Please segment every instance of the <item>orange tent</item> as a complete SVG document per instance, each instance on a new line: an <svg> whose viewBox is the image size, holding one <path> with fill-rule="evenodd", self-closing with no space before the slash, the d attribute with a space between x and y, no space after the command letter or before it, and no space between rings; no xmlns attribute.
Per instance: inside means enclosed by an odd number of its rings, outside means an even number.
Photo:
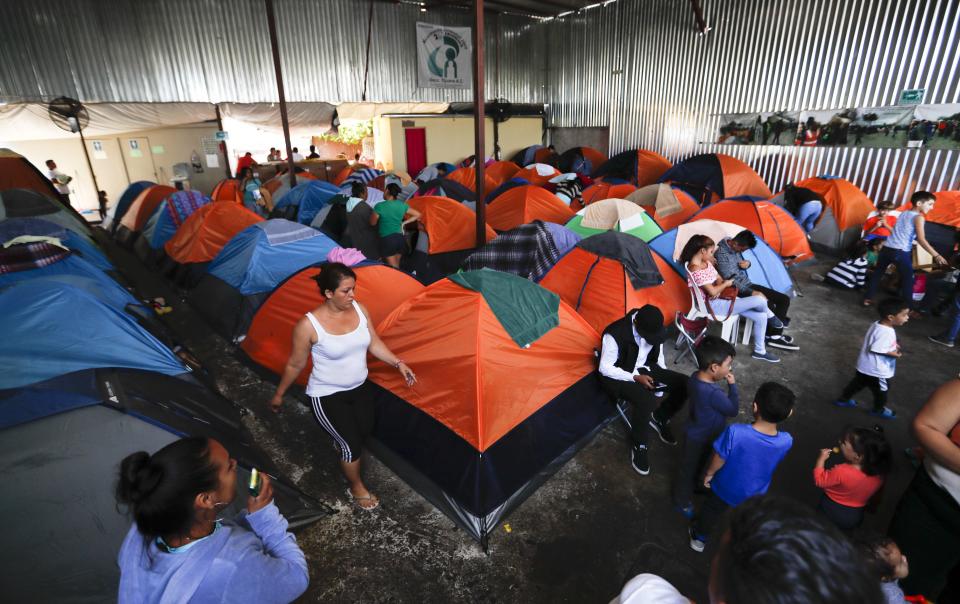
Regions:
<svg viewBox="0 0 960 604"><path fill-rule="evenodd" d="M198 208L177 230L174 236L164 244L164 250L169 258L180 264L210 262L233 236L253 224L263 221L261 217L240 205L217 203L209 203Z"/></svg>
<svg viewBox="0 0 960 604"><path fill-rule="evenodd" d="M823 198L825 208L829 208L832 212L838 228L841 232L854 227L859 229L870 213L875 210L874 204L863 191L846 179L813 177L794 183L795 186L805 188L815 192Z"/></svg>
<svg viewBox="0 0 960 604"><path fill-rule="evenodd" d="M676 164L660 177L659 182L674 182L689 192L696 198L704 195L704 203L721 199L746 196L768 199L773 195L764 181L749 165L730 155L709 153L692 156Z"/></svg>
<svg viewBox="0 0 960 604"><path fill-rule="evenodd" d="M700 207L690 195L681 189L664 183L645 186L628 195L626 199L643 207L657 222L664 231L670 230L681 224L700 211Z"/></svg>
<svg viewBox="0 0 960 604"><path fill-rule="evenodd" d="M277 375L281 375L291 352L291 338L294 326L306 313L322 304L323 300L315 280L321 269L317 267L308 267L290 277L274 290L256 313L245 338L239 346L253 361ZM351 267L357 275L355 297L367 310L374 325L378 324L403 302L421 292L425 288L416 279L399 270L380 264L369 264ZM298 384L305 385L312 368L310 360L297 379Z"/></svg>
<svg viewBox="0 0 960 604"><path fill-rule="evenodd" d="M510 189L494 199L487 209L487 222L495 231L506 231L522 224L526 224L536 220L561 224L565 224L575 215L572 209L555 195L538 186L525 185Z"/></svg>
<svg viewBox="0 0 960 604"><path fill-rule="evenodd" d="M417 374L419 384L412 389L406 386L398 372L380 362L371 365L371 379L446 426L479 452L484 451L550 401L595 369L594 349L599 343L599 335L568 306L560 303L557 311L559 323L526 347L519 346L505 329L483 294L448 279L442 279L404 303L379 325L378 332L389 348L411 366ZM490 273L510 279L511 291L543 290L528 280L487 269L464 274Z"/></svg>
<svg viewBox="0 0 960 604"><path fill-rule="evenodd" d="M637 149L636 186L641 187L656 183L664 173L672 167L672 163L667 159L656 152L643 149Z"/></svg>
<svg viewBox="0 0 960 604"><path fill-rule="evenodd" d="M582 201L583 207L591 203L605 199L625 199L636 190L636 187L629 183L625 182L607 182L602 180L598 180L592 185L584 190L582 196Z"/></svg>
<svg viewBox="0 0 960 604"><path fill-rule="evenodd" d="M331 180L335 185L340 186L344 180L352 174L354 170L353 166L348 165L338 172L336 176Z"/></svg>
<svg viewBox="0 0 960 604"><path fill-rule="evenodd" d="M11 189L25 189L34 191L54 200L60 200L59 195L48 178L23 156L9 149L0 149L0 191Z"/></svg>
<svg viewBox="0 0 960 604"><path fill-rule="evenodd" d="M176 192L175 188L165 185L154 185L143 190L133 202L121 220L120 225L133 233L141 231L152 214L168 195Z"/></svg>
<svg viewBox="0 0 960 604"><path fill-rule="evenodd" d="M476 170L472 167L462 167L453 171L447 178L462 185L471 191L476 192ZM491 176L485 172L484 175L484 188L487 193L492 191L499 185Z"/></svg>
<svg viewBox="0 0 960 604"><path fill-rule="evenodd" d="M933 209L925 217L928 222L939 224L955 228L960 228L960 191L939 191L934 194L936 201ZM904 211L912 208L911 204L904 204L899 210Z"/></svg>
<svg viewBox="0 0 960 604"><path fill-rule="evenodd" d="M542 186L546 184L551 179L560 174L558 170L549 165L541 163L535 163L519 170L513 175L513 178L522 178L528 181L530 184Z"/></svg>
<svg viewBox="0 0 960 604"><path fill-rule="evenodd" d="M689 310L690 298L685 279L666 261L650 248L642 240L627 234L610 231L582 241L559 261L540 282L542 286L560 295L562 300L578 311L594 329L601 333L612 322L621 318L630 310L648 304L656 306L662 311L666 325L674 321L675 313ZM621 260L584 249L583 244L597 237L609 238L614 244L629 247L636 254L650 254L663 280L661 284L639 289L634 288L627 268Z"/></svg>
<svg viewBox="0 0 960 604"><path fill-rule="evenodd" d="M790 213L781 207L767 201L733 200L725 200L709 206L692 217L690 221L708 219L735 224L751 231L765 241L776 253L785 258L794 257L799 261L814 257L805 232Z"/></svg>
<svg viewBox="0 0 960 604"><path fill-rule="evenodd" d="M240 188L240 181L236 179L223 179L215 187L211 195L211 201L230 201L238 203L242 203L243 194Z"/></svg>
<svg viewBox="0 0 960 604"><path fill-rule="evenodd" d="M511 178L520 170L520 166L511 161L495 161L485 167L485 174L489 176L498 186Z"/></svg>
<svg viewBox="0 0 960 604"><path fill-rule="evenodd" d="M475 248L475 234L476 216L474 212L461 203L445 197L424 196L411 198L406 201L411 207L421 213L420 222L429 237L429 255ZM494 230L486 225L486 242L496 237Z"/></svg>

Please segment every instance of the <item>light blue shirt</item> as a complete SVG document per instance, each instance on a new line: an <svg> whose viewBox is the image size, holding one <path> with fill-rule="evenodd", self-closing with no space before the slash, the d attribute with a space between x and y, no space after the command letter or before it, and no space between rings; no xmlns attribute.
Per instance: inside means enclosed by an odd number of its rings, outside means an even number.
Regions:
<svg viewBox="0 0 960 604"><path fill-rule="evenodd" d="M914 210L909 210L901 213L891 234L884 244L884 247L909 252L912 250L913 244L916 237L915 222L915 218L919 213Z"/></svg>

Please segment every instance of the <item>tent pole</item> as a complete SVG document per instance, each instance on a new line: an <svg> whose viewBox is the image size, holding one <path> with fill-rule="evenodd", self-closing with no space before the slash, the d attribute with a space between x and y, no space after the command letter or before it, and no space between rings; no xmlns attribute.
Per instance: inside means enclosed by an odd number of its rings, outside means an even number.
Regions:
<svg viewBox="0 0 960 604"><path fill-rule="evenodd" d="M265 0L272 55L277 85L282 126L285 142L288 164L288 169L291 189L296 186L295 167L289 130L289 125L278 44L273 0Z"/></svg>
<svg viewBox="0 0 960 604"><path fill-rule="evenodd" d="M98 203L98 208L101 206L99 205L100 199L100 190L93 167L82 131L82 127L78 131L80 137L82 146L86 160L93 182L95 191L94 190Z"/></svg>
<svg viewBox="0 0 960 604"><path fill-rule="evenodd" d="M475 161L474 165L476 178L476 247L479 248L486 243L485 202L484 178L485 160L485 99L484 80L485 76L484 61L484 0L474 0L473 57L474 120L475 142Z"/></svg>
<svg viewBox="0 0 960 604"><path fill-rule="evenodd" d="M228 179L232 178L232 174L229 162L228 150L227 148L226 141L220 141L219 148L223 155L225 174ZM219 104L215 103L215 114L218 131L223 131L222 117Z"/></svg>

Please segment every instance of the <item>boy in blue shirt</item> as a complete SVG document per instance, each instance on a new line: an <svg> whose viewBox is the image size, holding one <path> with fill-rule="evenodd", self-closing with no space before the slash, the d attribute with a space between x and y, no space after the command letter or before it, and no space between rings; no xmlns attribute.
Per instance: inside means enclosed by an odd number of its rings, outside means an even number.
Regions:
<svg viewBox="0 0 960 604"><path fill-rule="evenodd" d="M710 451L710 445L724 430L727 418L736 417L739 412L739 398L732 367L735 351L732 344L716 336L706 336L697 347L696 354L699 370L693 373L688 381L689 419L685 429L685 440L681 462L673 495L675 508L687 518L692 519L694 514L692 499L695 484L708 460ZM721 386L724 381L727 385L726 390Z"/></svg>
<svg viewBox="0 0 960 604"><path fill-rule="evenodd" d="M712 490L701 509L700 513L689 531L691 549L701 553L704 549L706 540L719 518L728 508L736 506L752 496L766 493L772 478L773 471L792 446L792 438L790 434L778 430L778 425L792 415L796 397L793 392L784 386L773 382L764 382L757 391L753 404L754 422L750 424L734 424L727 427L713 445L714 453L702 483Z"/></svg>

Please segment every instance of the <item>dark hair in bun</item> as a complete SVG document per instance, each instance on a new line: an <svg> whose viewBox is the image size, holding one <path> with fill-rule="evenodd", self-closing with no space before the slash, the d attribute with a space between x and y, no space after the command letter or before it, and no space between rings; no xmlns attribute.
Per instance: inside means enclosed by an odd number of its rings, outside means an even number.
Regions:
<svg viewBox="0 0 960 604"><path fill-rule="evenodd" d="M335 292L343 280L347 278L351 278L356 279L356 273L350 268L344 264L339 262L331 262L321 266L321 271L315 278L318 284L321 295L325 296L326 291Z"/></svg>
<svg viewBox="0 0 960 604"><path fill-rule="evenodd" d="M151 456L147 452L141 451L129 455L121 461L115 495L118 504L126 505L131 511L140 533L150 539L160 536L182 535L188 532L194 521L194 501L197 494L218 489L219 485L218 469L210 460L208 439L203 437L190 437L175 441Z"/></svg>

